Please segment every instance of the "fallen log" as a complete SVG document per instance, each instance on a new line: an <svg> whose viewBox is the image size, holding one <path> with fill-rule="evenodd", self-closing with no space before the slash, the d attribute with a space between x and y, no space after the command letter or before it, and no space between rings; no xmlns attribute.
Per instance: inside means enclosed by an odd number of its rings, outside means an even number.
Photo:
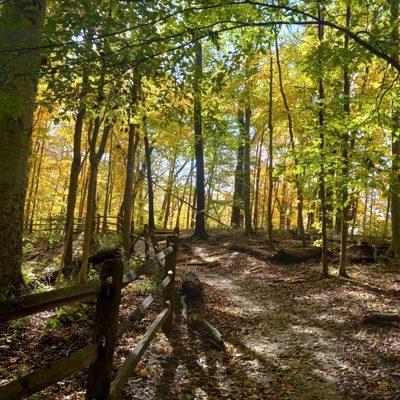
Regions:
<svg viewBox="0 0 400 400"><path fill-rule="evenodd" d="M186 300L186 295L182 295L181 298L182 312L182 316L186 321L191 329L192 329L204 340L208 342L215 348L219 350L225 350L226 347L221 334L218 329L206 320L195 316L189 315Z"/></svg>
<svg viewBox="0 0 400 400"><path fill-rule="evenodd" d="M303 247L305 248L300 248L280 249L273 257L269 258L269 261L280 264L288 264L319 260L322 256L322 249L315 247Z"/></svg>
<svg viewBox="0 0 400 400"><path fill-rule="evenodd" d="M381 257L384 257L386 253L390 246L390 243L380 242L374 243L364 242L359 243L361 244L354 245L349 248L348 253L349 261L353 262L372 263L376 261Z"/></svg>
<svg viewBox="0 0 400 400"><path fill-rule="evenodd" d="M364 316L362 322L364 324L388 324L399 323L400 321L400 314L390 313L369 313Z"/></svg>
<svg viewBox="0 0 400 400"><path fill-rule="evenodd" d="M225 345L223 341L222 336L218 329L206 320L195 315L190 315L188 311L188 304L199 300L203 300L203 285L197 275L194 271L186 271L181 280L180 289L181 297L180 297L182 309L182 318L186 321L190 328L194 330L200 337L210 343L215 348L221 350L225 350Z"/></svg>
<svg viewBox="0 0 400 400"><path fill-rule="evenodd" d="M231 243L226 246L229 250L240 252L253 256L258 259L262 261L267 261L270 259L269 258L268 254L263 251L257 249L249 246L237 244L235 243Z"/></svg>

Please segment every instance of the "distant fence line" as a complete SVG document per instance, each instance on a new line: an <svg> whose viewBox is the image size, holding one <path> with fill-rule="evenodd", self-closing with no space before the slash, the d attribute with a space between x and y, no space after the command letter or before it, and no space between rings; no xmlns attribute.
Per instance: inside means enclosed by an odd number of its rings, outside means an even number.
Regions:
<svg viewBox="0 0 400 400"><path fill-rule="evenodd" d="M31 233L38 232L45 232L49 233L55 231L64 231L65 227L65 215L59 215L57 216L42 218L36 218L30 222L28 228L27 226L26 231ZM95 219L95 229L97 233L110 231L113 232L122 232L123 218L121 215L109 215L105 216L100 214L96 214ZM74 217L74 224L73 229L75 233L83 232L85 227L86 217Z"/></svg>

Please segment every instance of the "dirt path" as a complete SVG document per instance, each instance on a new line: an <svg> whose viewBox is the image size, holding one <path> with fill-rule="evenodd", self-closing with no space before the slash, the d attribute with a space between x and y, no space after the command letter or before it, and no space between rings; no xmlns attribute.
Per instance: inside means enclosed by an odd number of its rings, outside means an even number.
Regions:
<svg viewBox="0 0 400 400"><path fill-rule="evenodd" d="M132 400L228 400L343 399L363 399L389 400L400 399L400 332L397 326L388 327L364 326L359 323L366 310L400 312L400 277L398 268L391 269L377 265L352 265L350 269L353 280L319 280L320 267L319 263L284 266L262 261L247 253L230 251L227 244L243 244L261 250L264 255L273 254L261 237L249 237L217 237L207 244L189 243L179 251L178 277L189 268L195 270L205 285L205 302L195 310L220 330L227 346L226 352L216 350L190 330L180 315L179 301L176 302L174 331L167 337L160 332L122 392L121 399ZM50 315L44 313L12 326L0 336L0 379L5 383L12 376L19 376L87 343L92 325L91 320L66 321L57 329L46 331L45 326ZM84 398L86 379L85 372L80 372L33 397L38 400L79 400ZM115 367L119 366L140 339L161 308L155 303L147 315L119 342ZM129 314L152 289L142 282L123 293L121 317Z"/></svg>
<svg viewBox="0 0 400 400"><path fill-rule="evenodd" d="M319 281L319 265L279 266L260 261L246 254L226 251L205 245L193 245L191 254L181 265L182 271L195 258L214 263L209 266L191 266L205 283L206 304L200 310L223 334L228 347L225 353L210 349L189 332L178 331L169 339L173 349L162 364L163 372L156 389L149 398L164 399L391 399L400 399L399 351L400 337L397 327L365 327L360 325L361 315L368 309L399 311L398 296L393 295L399 288L393 273L385 273L376 267L353 266L350 271L357 276L357 281Z"/></svg>

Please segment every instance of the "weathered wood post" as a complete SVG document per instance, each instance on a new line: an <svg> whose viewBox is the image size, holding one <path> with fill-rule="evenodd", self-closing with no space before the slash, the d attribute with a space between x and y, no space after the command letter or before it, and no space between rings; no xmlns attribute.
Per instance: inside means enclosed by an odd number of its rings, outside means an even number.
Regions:
<svg viewBox="0 0 400 400"><path fill-rule="evenodd" d="M168 317L163 325L163 329L165 333L171 332L173 328L173 310L172 306L173 302L173 297L175 282L176 268L176 264L178 244L178 238L179 232L176 227L173 235L167 237L166 248L172 245L173 247L173 251L165 257L165 276L171 276L171 281L165 290L164 295L164 306L170 305L171 309Z"/></svg>
<svg viewBox="0 0 400 400"><path fill-rule="evenodd" d="M146 260L149 259L149 229L147 224L145 224L144 227L143 231L144 231L145 250L145 258Z"/></svg>
<svg viewBox="0 0 400 400"><path fill-rule="evenodd" d="M109 399L112 374L113 358L117 335L118 327L118 318L123 276L123 264L121 259L115 260L107 260L103 265L101 271L101 279L103 286L101 293L98 298L96 309L95 322L93 336L93 342L98 343L100 347L99 356L95 362L89 367L87 388L85 400L107 400Z"/></svg>

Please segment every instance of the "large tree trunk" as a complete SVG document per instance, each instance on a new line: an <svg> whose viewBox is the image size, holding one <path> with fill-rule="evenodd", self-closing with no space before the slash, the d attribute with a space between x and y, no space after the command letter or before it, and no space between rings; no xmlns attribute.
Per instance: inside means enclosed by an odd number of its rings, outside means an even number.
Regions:
<svg viewBox="0 0 400 400"><path fill-rule="evenodd" d="M203 65L202 46L199 40L195 44L195 63L194 86L194 122L195 144L196 170L196 216L195 229L193 236L195 239L206 240L208 236L205 225L205 181L204 160L203 143L202 120L201 85Z"/></svg>
<svg viewBox="0 0 400 400"><path fill-rule="evenodd" d="M347 127L348 123L346 123L344 129L342 141L342 149L343 167L342 180L341 201L342 211L340 216L341 228L341 240L340 257L338 275L347 277L346 267L347 265L347 246L349 223L349 201L348 190L349 168L349 156L348 152L349 142L349 133ZM344 102L344 112L348 122L350 118L350 94L351 86L349 66L346 61L343 72L344 84L343 88ZM346 11L346 28L350 29L351 17L351 10L350 6L347 6ZM346 57L349 49L349 36L345 35L344 45L345 53Z"/></svg>
<svg viewBox="0 0 400 400"><path fill-rule="evenodd" d="M19 291L23 282L21 271L22 245L24 210L28 173L28 159L31 148L31 137L33 126L33 116L38 76L41 60L41 54L35 48L40 44L41 30L44 22L45 6L45 0L38 0L34 2L10 1L3 2L0 23L0 47L3 53L0 57L1 70L0 85L0 96L2 100L2 105L0 109L0 213L1 217L0 228L0 299ZM29 48L33 50L6 53L6 50L12 50L17 48Z"/></svg>
<svg viewBox="0 0 400 400"><path fill-rule="evenodd" d="M270 55L269 94L268 126L269 132L269 139L268 170L269 184L267 204L267 229L268 239L271 244L273 241L273 191L274 187L273 178L273 157L274 153L273 144L274 143L273 138L273 64L272 51L270 51Z"/></svg>
<svg viewBox="0 0 400 400"><path fill-rule="evenodd" d="M393 101L392 118L392 170L390 186L391 200L391 246L389 252L390 257L400 258L400 139L399 135L400 125L400 106L397 104L400 98L398 87L397 89L397 98ZM399 0L391 0L390 4L391 8L391 22L393 27L391 35L392 37L392 47L393 49L392 56L398 63L400 58L399 48L400 44L399 35Z"/></svg>
<svg viewBox="0 0 400 400"><path fill-rule="evenodd" d="M319 73L320 75L318 79L319 93L319 110L318 114L320 137L320 162L319 185L319 196L321 204L321 216L322 226L321 230L322 248L322 277L324 278L328 277L328 264L327 241L327 225L328 219L327 214L326 193L326 189L325 146L324 114L324 104L325 96L322 73L323 73L323 68L321 59L319 59ZM321 45L324 38L324 26L322 22L322 14L319 9L318 14L319 21L318 28L318 39Z"/></svg>

